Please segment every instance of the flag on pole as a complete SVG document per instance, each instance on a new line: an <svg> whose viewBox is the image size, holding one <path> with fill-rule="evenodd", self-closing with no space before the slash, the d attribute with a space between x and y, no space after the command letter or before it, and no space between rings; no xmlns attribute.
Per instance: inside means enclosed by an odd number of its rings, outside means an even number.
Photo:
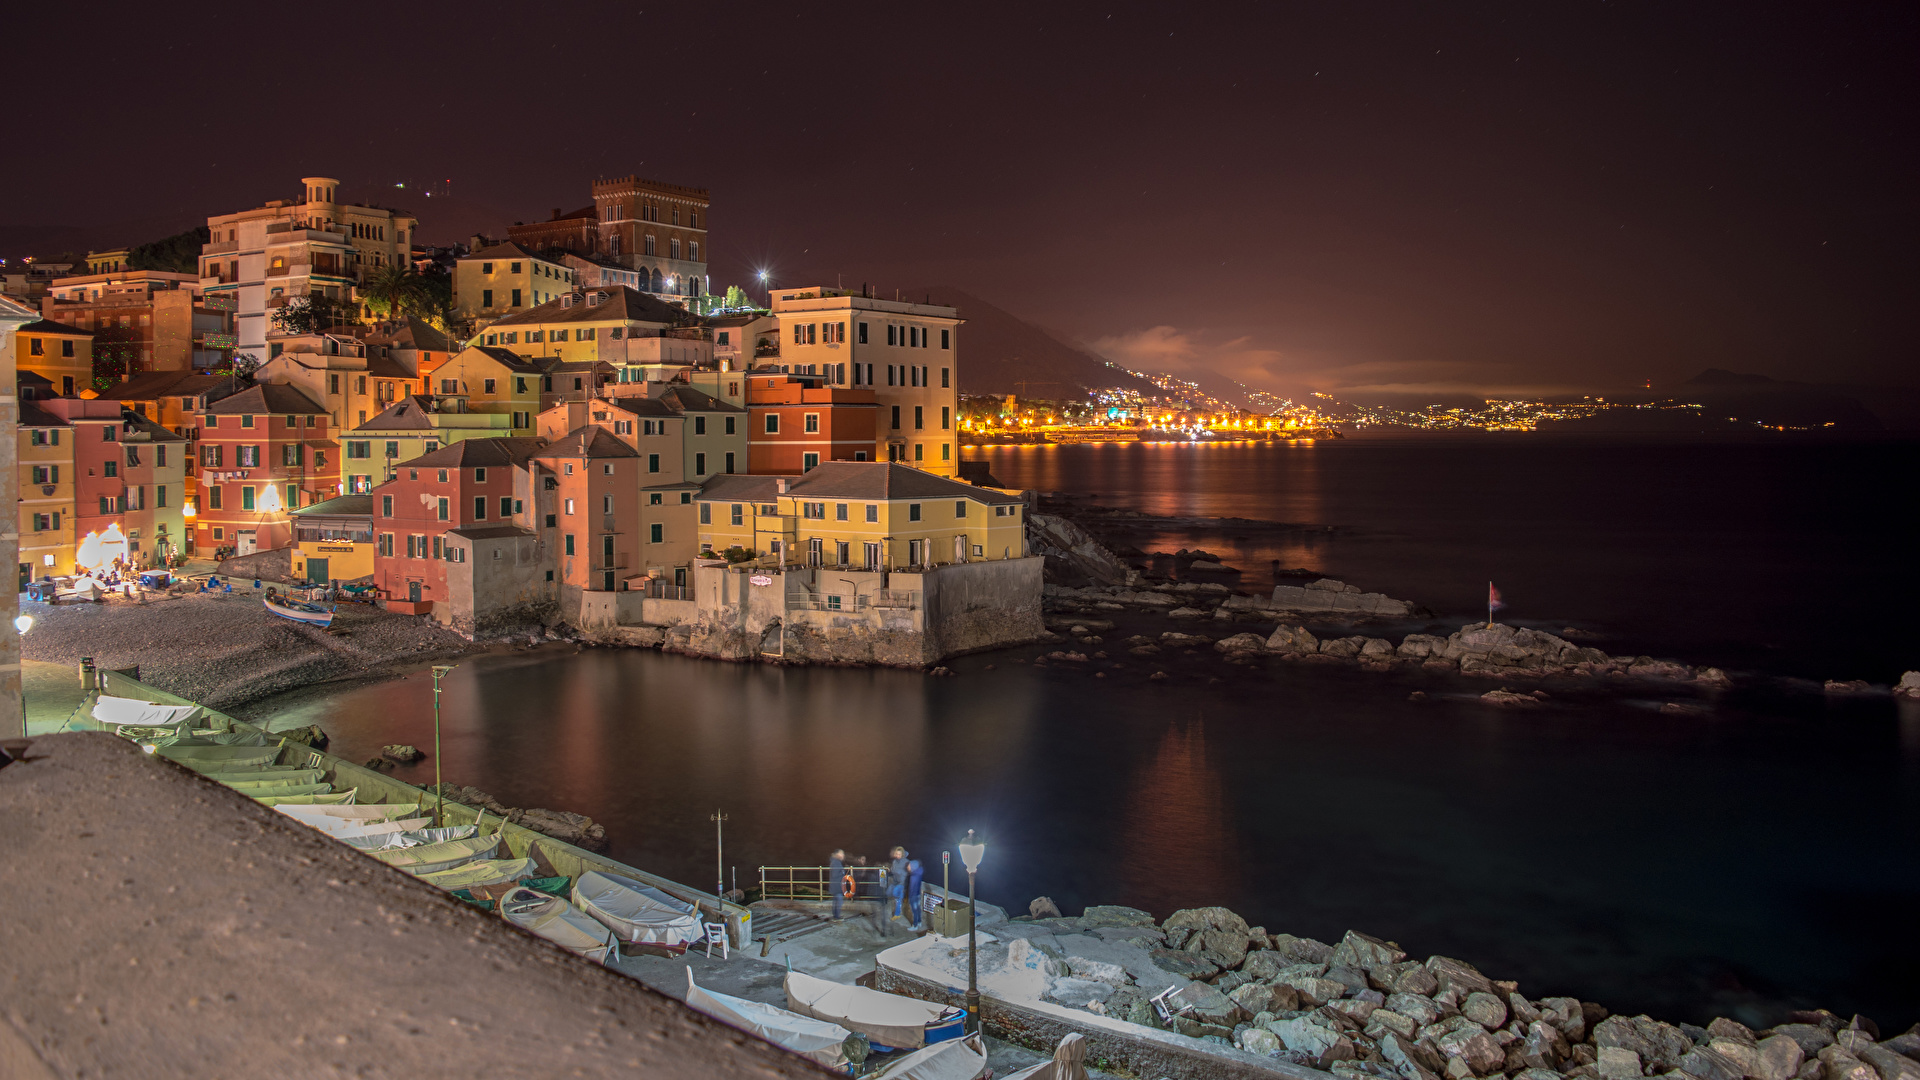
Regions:
<svg viewBox="0 0 1920 1080"><path fill-rule="evenodd" d="M1488 603L1489 612L1504 608L1504 604L1501 598L1499 591L1494 586L1492 582L1489 582Z"/></svg>

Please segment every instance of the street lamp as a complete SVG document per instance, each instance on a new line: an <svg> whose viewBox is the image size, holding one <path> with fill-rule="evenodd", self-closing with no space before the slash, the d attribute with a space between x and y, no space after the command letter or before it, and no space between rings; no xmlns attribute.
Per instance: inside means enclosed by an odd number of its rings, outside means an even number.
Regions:
<svg viewBox="0 0 1920 1080"><path fill-rule="evenodd" d="M975 877L984 853L984 841L976 841L974 830L969 830L966 841L957 845L968 874L969 890L969 962L968 989L965 996L966 1032L976 1035L979 1031L979 996L977 974L977 951L975 893Z"/></svg>
<svg viewBox="0 0 1920 1080"><path fill-rule="evenodd" d="M443 811L444 791L442 783L441 754L441 680L456 665L434 665L431 669L433 684L434 706L434 749L436 802L434 819L436 827L444 827Z"/></svg>

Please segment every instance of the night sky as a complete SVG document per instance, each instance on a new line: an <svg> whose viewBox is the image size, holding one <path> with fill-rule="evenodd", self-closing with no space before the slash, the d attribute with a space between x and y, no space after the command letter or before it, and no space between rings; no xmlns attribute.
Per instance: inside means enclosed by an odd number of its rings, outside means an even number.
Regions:
<svg viewBox="0 0 1920 1080"><path fill-rule="evenodd" d="M0 226L80 226L99 246L137 242L293 191L308 173L341 177L347 198L407 206L440 243L587 204L591 179L630 173L711 188L715 287L769 266L780 284L955 285L1117 359L1163 369L1204 367L1275 388L1546 391L1670 384L1712 365L1791 378L1916 382L1916 11L1911 5L1567 3L1506 4L1036 5L470 4L38 5L10 14L11 123L29 126L0 185ZM422 186L450 181L455 198L423 198Z"/></svg>

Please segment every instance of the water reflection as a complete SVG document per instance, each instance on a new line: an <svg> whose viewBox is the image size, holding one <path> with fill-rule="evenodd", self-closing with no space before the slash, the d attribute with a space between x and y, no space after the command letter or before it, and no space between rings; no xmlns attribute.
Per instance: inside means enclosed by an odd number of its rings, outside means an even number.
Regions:
<svg viewBox="0 0 1920 1080"><path fill-rule="evenodd" d="M1125 904L1151 911L1171 911L1187 897L1206 895L1225 899L1241 895L1239 865L1247 856L1225 807L1223 776L1208 760L1206 723L1196 720L1170 723L1153 753L1137 765L1126 799L1125 825L1120 836L1117 862Z"/></svg>

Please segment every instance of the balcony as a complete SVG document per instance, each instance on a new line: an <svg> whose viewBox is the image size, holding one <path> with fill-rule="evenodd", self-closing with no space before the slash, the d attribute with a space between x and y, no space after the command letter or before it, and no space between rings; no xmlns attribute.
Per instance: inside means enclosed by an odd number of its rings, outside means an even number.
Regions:
<svg viewBox="0 0 1920 1080"><path fill-rule="evenodd" d="M624 555L617 555L611 560L607 559L602 553L593 558L590 570L598 571L626 569L629 563L628 557Z"/></svg>
<svg viewBox="0 0 1920 1080"><path fill-rule="evenodd" d="M215 255L232 253L238 250L239 246L238 241L226 241L222 242L203 244L201 255Z"/></svg>
<svg viewBox="0 0 1920 1080"><path fill-rule="evenodd" d="M223 333L206 333L199 336L199 342L204 349L232 349L237 347L238 340L236 335Z"/></svg>

